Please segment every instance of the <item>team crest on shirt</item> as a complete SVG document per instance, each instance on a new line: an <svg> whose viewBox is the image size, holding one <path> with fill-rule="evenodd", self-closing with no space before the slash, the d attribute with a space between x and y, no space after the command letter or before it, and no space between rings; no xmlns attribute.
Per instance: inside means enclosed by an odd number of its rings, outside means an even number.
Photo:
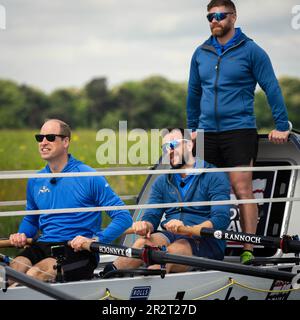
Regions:
<svg viewBox="0 0 300 320"><path fill-rule="evenodd" d="M42 186L38 193L38 194L43 193L50 192L50 191L46 186Z"/></svg>

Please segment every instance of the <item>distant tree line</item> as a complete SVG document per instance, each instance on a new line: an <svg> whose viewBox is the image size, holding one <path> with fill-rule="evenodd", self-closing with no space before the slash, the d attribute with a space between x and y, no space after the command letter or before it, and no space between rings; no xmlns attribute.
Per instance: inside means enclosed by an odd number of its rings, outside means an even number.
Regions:
<svg viewBox="0 0 300 320"><path fill-rule="evenodd" d="M128 120L128 128L146 128L144 129L171 127L186 127L186 106L187 84L183 83L172 82L161 76L153 76L140 81L129 81L109 89L106 78L94 78L82 88L64 88L58 89L49 94L31 86L18 84L9 80L0 80L0 128L39 128L46 118L59 118L70 124L73 129L86 128L98 129L105 128L117 129L120 120ZM288 77L280 78L280 83L288 110L289 118L293 123L294 127L300 129L300 79ZM260 89L256 94L255 107L258 129L274 127L272 115L265 96Z"/></svg>

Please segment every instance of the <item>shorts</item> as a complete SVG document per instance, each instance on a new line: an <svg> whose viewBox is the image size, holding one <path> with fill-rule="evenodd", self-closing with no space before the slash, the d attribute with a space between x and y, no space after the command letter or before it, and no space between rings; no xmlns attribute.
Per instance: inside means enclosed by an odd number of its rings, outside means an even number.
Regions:
<svg viewBox="0 0 300 320"><path fill-rule="evenodd" d="M194 238L187 236L175 234L167 231L157 231L165 236L170 244L175 242L176 241L183 239L188 241L191 247L193 256L201 257L218 260L223 260L224 258L224 252L222 252L216 242L216 241L220 241L220 240L205 238Z"/></svg>
<svg viewBox="0 0 300 320"><path fill-rule="evenodd" d="M240 129L236 130L214 133L216 132L208 132L204 133L204 159L205 161L214 165L217 167L226 167L249 166L253 159L253 166L256 160L258 149L258 135L256 129Z"/></svg>
<svg viewBox="0 0 300 320"><path fill-rule="evenodd" d="M98 263L97 259L96 254L86 251L82 251L76 252L69 246L65 243L59 242L54 243L40 242L36 242L22 251L16 256L22 256L28 258L31 262L33 266L45 258L53 257L51 253L51 246L64 245L64 252L65 258L62 263L62 267L64 275L64 279L67 281L76 281L86 279L91 279L93 276L93 270L97 267Z"/></svg>

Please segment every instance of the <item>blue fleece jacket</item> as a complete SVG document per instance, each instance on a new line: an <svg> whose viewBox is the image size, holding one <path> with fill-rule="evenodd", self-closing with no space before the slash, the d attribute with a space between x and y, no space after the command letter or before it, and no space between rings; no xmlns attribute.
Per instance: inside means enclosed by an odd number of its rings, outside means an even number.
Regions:
<svg viewBox="0 0 300 320"><path fill-rule="evenodd" d="M198 201L207 201L230 200L230 184L227 174L223 173L203 173L195 175L190 187L183 198L178 188L174 175L163 175L158 177L153 184L150 194L148 204L160 203L193 202ZM151 222L155 231L159 226L164 213L166 219L162 221L161 226L163 227L165 223L173 219L181 220L186 226L196 225L208 220L212 222L214 229L226 230L230 222L230 205L215 205L211 206L203 206L170 208L166 209L162 208L145 210L142 220ZM225 250L225 242L214 239L208 239L212 247L216 248L216 255ZM196 168L203 168L203 163L205 168L211 168L215 166L204 162L197 162Z"/></svg>
<svg viewBox="0 0 300 320"><path fill-rule="evenodd" d="M230 48L226 48L222 54L217 46L216 41L212 36L203 44L197 48L193 55L191 62L188 90L187 107L187 125L189 129L202 129L207 132L219 132L239 129L256 128L256 121L254 113L254 102L255 90L257 82L266 94L272 113L277 131L285 131L289 129L287 112L283 97L270 60L266 52L239 30L236 35L232 40Z"/></svg>
<svg viewBox="0 0 300 320"><path fill-rule="evenodd" d="M35 210L88 207L103 206L119 206L124 204L111 188L104 177L98 176L91 177L72 177L56 178L56 184L51 184L49 178L41 178L29 179L27 187L27 210ZM97 236L101 242L109 243L121 235L126 229L132 225L132 218L130 214L127 210L118 210L116 211L106 211L113 221L103 230L101 230L101 212L83 212L56 214L29 215L25 216L19 228L19 233L25 233L27 237L35 237L39 230L42 233L38 240L44 242L58 242L72 240L76 235L81 235L90 238ZM62 172L93 172L95 170L79 161L69 154L69 160ZM39 173L51 173L50 169L48 165Z"/></svg>

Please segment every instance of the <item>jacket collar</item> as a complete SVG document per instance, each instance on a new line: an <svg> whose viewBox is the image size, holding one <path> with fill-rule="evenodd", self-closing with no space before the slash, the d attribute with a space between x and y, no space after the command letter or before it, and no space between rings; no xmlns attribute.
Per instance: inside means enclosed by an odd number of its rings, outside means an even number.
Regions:
<svg viewBox="0 0 300 320"><path fill-rule="evenodd" d="M246 41L254 41L248 37L242 32L240 28L238 28L239 31L236 37L233 45L234 47L238 46L242 43ZM216 41L212 35L211 35L200 47L205 50L213 51L213 52L217 53L217 52L213 44L214 44L214 41Z"/></svg>

